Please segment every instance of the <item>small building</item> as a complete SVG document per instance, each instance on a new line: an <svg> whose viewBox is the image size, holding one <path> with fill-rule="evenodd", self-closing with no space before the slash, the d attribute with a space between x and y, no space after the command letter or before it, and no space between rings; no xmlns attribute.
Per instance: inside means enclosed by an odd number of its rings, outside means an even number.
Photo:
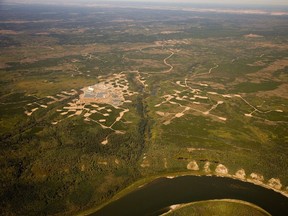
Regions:
<svg viewBox="0 0 288 216"><path fill-rule="evenodd" d="M88 91L93 92L94 90L94 88L90 86L88 87Z"/></svg>

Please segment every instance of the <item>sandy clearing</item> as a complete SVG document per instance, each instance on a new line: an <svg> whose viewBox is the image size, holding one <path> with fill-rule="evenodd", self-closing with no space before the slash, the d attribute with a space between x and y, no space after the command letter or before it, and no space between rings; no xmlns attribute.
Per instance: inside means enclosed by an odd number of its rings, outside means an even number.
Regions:
<svg viewBox="0 0 288 216"><path fill-rule="evenodd" d="M132 103L132 101L130 100L125 100L124 103Z"/></svg>
<svg viewBox="0 0 288 216"><path fill-rule="evenodd" d="M196 161L194 160L192 161L187 164L187 168L188 170L197 171L199 170L199 167Z"/></svg>
<svg viewBox="0 0 288 216"><path fill-rule="evenodd" d="M61 94L56 94L57 96L62 98L66 98L68 96Z"/></svg>
<svg viewBox="0 0 288 216"><path fill-rule="evenodd" d="M175 114L176 119L177 118L181 118L180 117L184 116L184 113L179 113Z"/></svg>
<svg viewBox="0 0 288 216"><path fill-rule="evenodd" d="M245 38L261 38L265 36L249 33L251 34L244 35Z"/></svg>
<svg viewBox="0 0 288 216"><path fill-rule="evenodd" d="M202 99L207 99L209 98L205 96L196 95L193 97L197 98Z"/></svg>
<svg viewBox="0 0 288 216"><path fill-rule="evenodd" d="M100 107L96 109L99 111L100 111L104 109L106 109L106 107Z"/></svg>
<svg viewBox="0 0 288 216"><path fill-rule="evenodd" d="M230 95L222 95L222 97L227 98L232 98L232 96Z"/></svg>
<svg viewBox="0 0 288 216"><path fill-rule="evenodd" d="M81 115L83 110L79 110L74 114L77 115L79 115L77 116Z"/></svg>
<svg viewBox="0 0 288 216"><path fill-rule="evenodd" d="M246 176L246 174L244 169L241 169L237 171L234 176L235 177L242 180L245 180Z"/></svg>
<svg viewBox="0 0 288 216"><path fill-rule="evenodd" d="M182 87L187 87L185 85L181 84L181 81L176 81L176 84Z"/></svg>
<svg viewBox="0 0 288 216"><path fill-rule="evenodd" d="M33 113L34 112L40 108L35 108L30 111L32 112L25 111L25 113L27 116L31 116Z"/></svg>
<svg viewBox="0 0 288 216"><path fill-rule="evenodd" d="M190 107L185 107L184 111L183 112L187 111L191 109Z"/></svg>
<svg viewBox="0 0 288 216"><path fill-rule="evenodd" d="M191 153L191 152L196 151L207 150L203 148L187 148L187 151Z"/></svg>
<svg viewBox="0 0 288 216"><path fill-rule="evenodd" d="M52 96L48 96L45 98L53 99L51 100L57 101L58 99Z"/></svg>
<svg viewBox="0 0 288 216"><path fill-rule="evenodd" d="M85 107L71 106L69 107L63 107L63 109L70 110L84 109L83 108Z"/></svg>
<svg viewBox="0 0 288 216"><path fill-rule="evenodd" d="M85 118L90 116L92 114L90 113L85 113L84 116Z"/></svg>
<svg viewBox="0 0 288 216"><path fill-rule="evenodd" d="M108 138L104 138L106 139L102 141L101 144L103 145L107 145L108 143Z"/></svg>
<svg viewBox="0 0 288 216"><path fill-rule="evenodd" d="M218 93L216 92L206 92L209 94L214 95L218 95Z"/></svg>
<svg viewBox="0 0 288 216"><path fill-rule="evenodd" d="M163 117L164 115L165 117L165 113L164 112L156 111L156 115L157 114Z"/></svg>
<svg viewBox="0 0 288 216"><path fill-rule="evenodd" d="M74 91L70 90L73 92L62 91L61 93L63 94L72 96L76 94L77 93L74 89Z"/></svg>
<svg viewBox="0 0 288 216"><path fill-rule="evenodd" d="M226 121L227 119L228 118L222 117L218 117L219 120Z"/></svg>
<svg viewBox="0 0 288 216"><path fill-rule="evenodd" d="M210 166L210 162L207 162L205 163L203 168L206 173L212 172L211 171Z"/></svg>
<svg viewBox="0 0 288 216"><path fill-rule="evenodd" d="M282 186L280 179L272 178L268 181L268 186L269 186L278 190L279 190L283 187Z"/></svg>
<svg viewBox="0 0 288 216"><path fill-rule="evenodd" d="M204 87L208 87L210 85L203 83L199 83L199 85Z"/></svg>
<svg viewBox="0 0 288 216"><path fill-rule="evenodd" d="M165 125L169 125L171 122L171 120L168 120L163 123Z"/></svg>
<svg viewBox="0 0 288 216"><path fill-rule="evenodd" d="M255 173L251 173L250 176L251 178L246 180L254 182L258 184L262 184L264 180L264 176L260 174Z"/></svg>
<svg viewBox="0 0 288 216"><path fill-rule="evenodd" d="M220 164L216 167L215 172L222 175L227 175L228 173L228 169L222 164Z"/></svg>

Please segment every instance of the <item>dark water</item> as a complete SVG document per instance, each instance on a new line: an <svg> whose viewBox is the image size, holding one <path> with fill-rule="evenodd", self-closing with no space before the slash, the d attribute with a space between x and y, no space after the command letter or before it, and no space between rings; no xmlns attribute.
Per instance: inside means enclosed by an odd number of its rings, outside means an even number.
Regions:
<svg viewBox="0 0 288 216"><path fill-rule="evenodd" d="M122 216L158 215L166 211L168 206L175 204L186 203L196 201L216 199L236 199L246 201L254 204L264 209L274 216L288 216L288 198L281 194L257 185L232 179L212 176L183 176L172 179L160 178L140 188L113 202L94 213L90 216L110 216L115 215Z"/></svg>

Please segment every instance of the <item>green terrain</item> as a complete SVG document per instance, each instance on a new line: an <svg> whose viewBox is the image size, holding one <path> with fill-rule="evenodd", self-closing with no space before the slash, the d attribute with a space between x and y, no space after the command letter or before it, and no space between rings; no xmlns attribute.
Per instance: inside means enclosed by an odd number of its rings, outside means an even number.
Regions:
<svg viewBox="0 0 288 216"><path fill-rule="evenodd" d="M288 194L288 15L276 16L269 14L239 14L135 8L42 6L38 5L9 5L0 7L0 208L1 215L72 215L105 203L121 190L139 180L159 175L171 175L175 173L223 175L251 181ZM111 86L110 90L117 94L120 88L125 100L118 108L108 103L93 102L74 108L84 88L99 83Z"/></svg>
<svg viewBox="0 0 288 216"><path fill-rule="evenodd" d="M255 216L269 216L266 212L261 209L256 208L253 206L248 205L244 203L240 203L223 200L224 201L220 200L221 201L209 201L189 204L182 207L183 206L181 206L175 210L164 215L171 216L195 216L199 215L204 216L211 216L209 215L218 216L232 216L230 215L244 216L248 215Z"/></svg>

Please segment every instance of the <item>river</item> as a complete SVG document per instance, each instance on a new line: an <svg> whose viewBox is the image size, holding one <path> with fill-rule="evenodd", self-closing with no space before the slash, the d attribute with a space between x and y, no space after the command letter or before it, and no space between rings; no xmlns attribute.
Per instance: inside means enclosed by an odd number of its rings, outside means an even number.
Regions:
<svg viewBox="0 0 288 216"><path fill-rule="evenodd" d="M274 216L288 216L288 198L281 194L269 189L250 183L224 177L208 176L182 176L171 179L165 178L159 178L144 186L139 188L115 201L105 206L96 212L89 215L92 216L108 216L115 215L124 216L158 215L169 210L170 205L186 203L197 201L220 199L234 199L241 200L252 203L262 208Z"/></svg>

